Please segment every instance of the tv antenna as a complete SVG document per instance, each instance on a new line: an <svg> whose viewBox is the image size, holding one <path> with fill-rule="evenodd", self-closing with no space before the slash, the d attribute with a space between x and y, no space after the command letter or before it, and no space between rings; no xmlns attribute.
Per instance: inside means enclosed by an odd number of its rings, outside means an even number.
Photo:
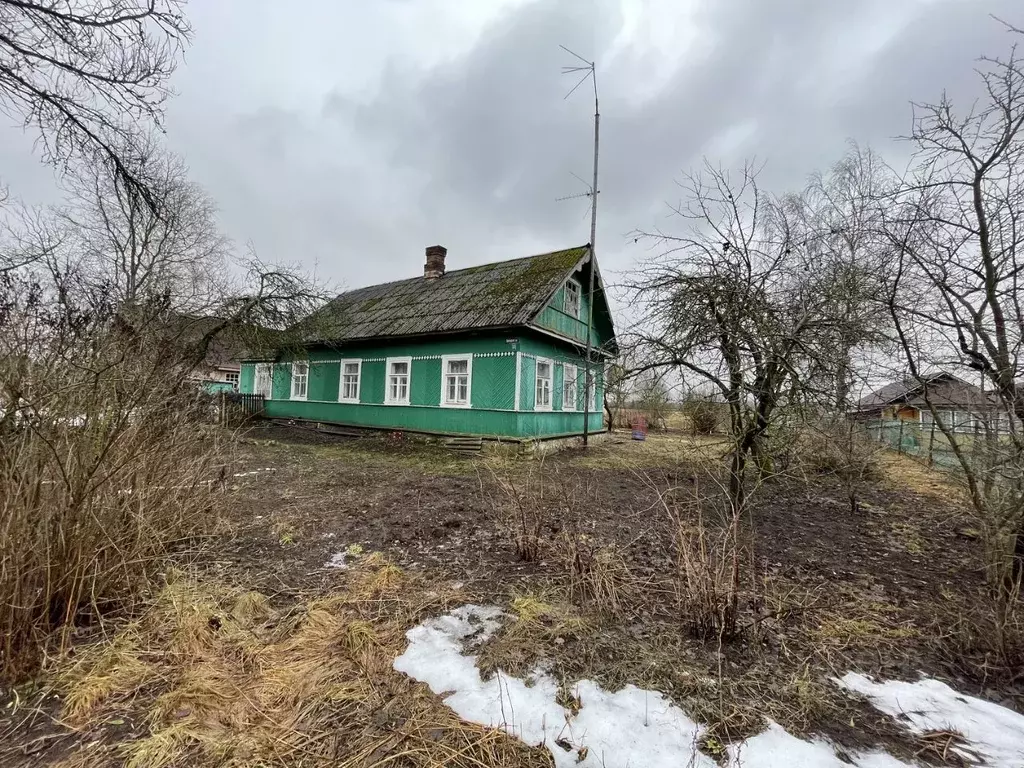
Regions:
<svg viewBox="0 0 1024 768"><path fill-rule="evenodd" d="M584 180L580 179L589 189L585 192L560 198L562 200L590 197L591 203L590 256L586 333L585 383L583 445L588 446L590 415L590 393L595 392L595 408L596 406L596 382L592 374L592 348L593 306L596 266L595 246L596 236L598 184L599 152L599 137L600 115L595 62L588 60L561 44L561 49L583 63L563 66L562 74L583 75L563 98L567 99L589 79L593 85L595 110L594 121L593 182L588 185Z"/></svg>

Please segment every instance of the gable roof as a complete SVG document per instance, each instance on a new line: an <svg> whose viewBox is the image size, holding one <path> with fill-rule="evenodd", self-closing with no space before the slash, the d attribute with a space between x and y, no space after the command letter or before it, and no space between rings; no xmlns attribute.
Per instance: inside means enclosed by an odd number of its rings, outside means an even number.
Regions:
<svg viewBox="0 0 1024 768"><path fill-rule="evenodd" d="M931 397L934 404L940 406L969 406L983 404L988 398L980 388L946 372L940 372L920 379L910 377L886 385L861 399L857 406L859 410L868 410L899 403L919 404L924 402L923 391L925 382L931 388L940 385L950 385L942 391L932 392Z"/></svg>
<svg viewBox="0 0 1024 768"><path fill-rule="evenodd" d="M314 315L311 342L339 342L388 337L451 333L475 329L526 326L546 305L554 293L590 253L589 244L569 249L447 272L437 279L419 277L366 287L340 294Z"/></svg>

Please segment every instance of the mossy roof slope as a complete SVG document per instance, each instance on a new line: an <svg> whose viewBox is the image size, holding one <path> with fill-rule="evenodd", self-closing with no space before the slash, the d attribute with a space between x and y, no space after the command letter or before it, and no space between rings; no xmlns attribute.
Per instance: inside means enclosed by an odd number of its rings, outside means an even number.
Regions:
<svg viewBox="0 0 1024 768"><path fill-rule="evenodd" d="M313 319L316 338L309 341L335 342L386 337L447 333L483 328L526 326L543 307L574 268L588 253L589 247L585 245L564 250L447 272L441 278L429 279L418 277L361 288L341 294L326 305Z"/></svg>

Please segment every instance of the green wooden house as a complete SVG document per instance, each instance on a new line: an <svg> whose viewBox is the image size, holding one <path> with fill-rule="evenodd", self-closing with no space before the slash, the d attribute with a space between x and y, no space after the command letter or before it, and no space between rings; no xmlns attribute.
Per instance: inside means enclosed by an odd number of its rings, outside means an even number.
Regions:
<svg viewBox="0 0 1024 768"><path fill-rule="evenodd" d="M603 376L606 360L617 352L613 325L599 272L588 246L445 272L446 248L428 246L423 276L354 290L341 294L316 314L311 325L317 329L298 352L281 353L274 359L242 361L240 391L263 394L268 417L368 428L503 439L551 438L582 434L586 417L591 432L602 432ZM593 388L586 397L585 368L589 303L587 295L591 269L594 273L594 303L591 330Z"/></svg>

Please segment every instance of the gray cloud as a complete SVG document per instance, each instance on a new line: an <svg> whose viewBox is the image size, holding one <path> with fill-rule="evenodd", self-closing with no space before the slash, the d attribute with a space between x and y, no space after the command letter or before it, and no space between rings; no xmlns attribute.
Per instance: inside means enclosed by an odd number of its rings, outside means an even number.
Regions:
<svg viewBox="0 0 1024 768"><path fill-rule="evenodd" d="M197 39L176 81L180 94L168 108L168 141L221 206L223 227L239 241L251 241L264 258L316 265L320 274L353 287L417 273L425 244L447 244L452 268L587 241L586 201L554 202L583 188L570 174L590 175L591 101L585 88L562 100L572 81L558 74L568 60L559 43L597 58L602 107L602 166L599 251L606 273L622 269L647 253L624 236L635 227L670 226L664 202L676 195L674 181L705 154L729 166L753 155L767 162L763 183L779 191L800 187L809 173L836 160L850 137L897 158L907 150L890 139L909 129L910 100L933 100L945 89L966 104L980 91L972 69L978 54L1005 52L1012 40L989 14L1024 23L1015 0L867 0L857 3L812 3L789 0L567 2L510 0L506 7L405 0L369 4L309 3L303 14L286 13L270 1L237 6L192 3ZM18 135L0 145L3 179L17 192L38 198L49 183L47 172L27 160L29 143Z"/></svg>

